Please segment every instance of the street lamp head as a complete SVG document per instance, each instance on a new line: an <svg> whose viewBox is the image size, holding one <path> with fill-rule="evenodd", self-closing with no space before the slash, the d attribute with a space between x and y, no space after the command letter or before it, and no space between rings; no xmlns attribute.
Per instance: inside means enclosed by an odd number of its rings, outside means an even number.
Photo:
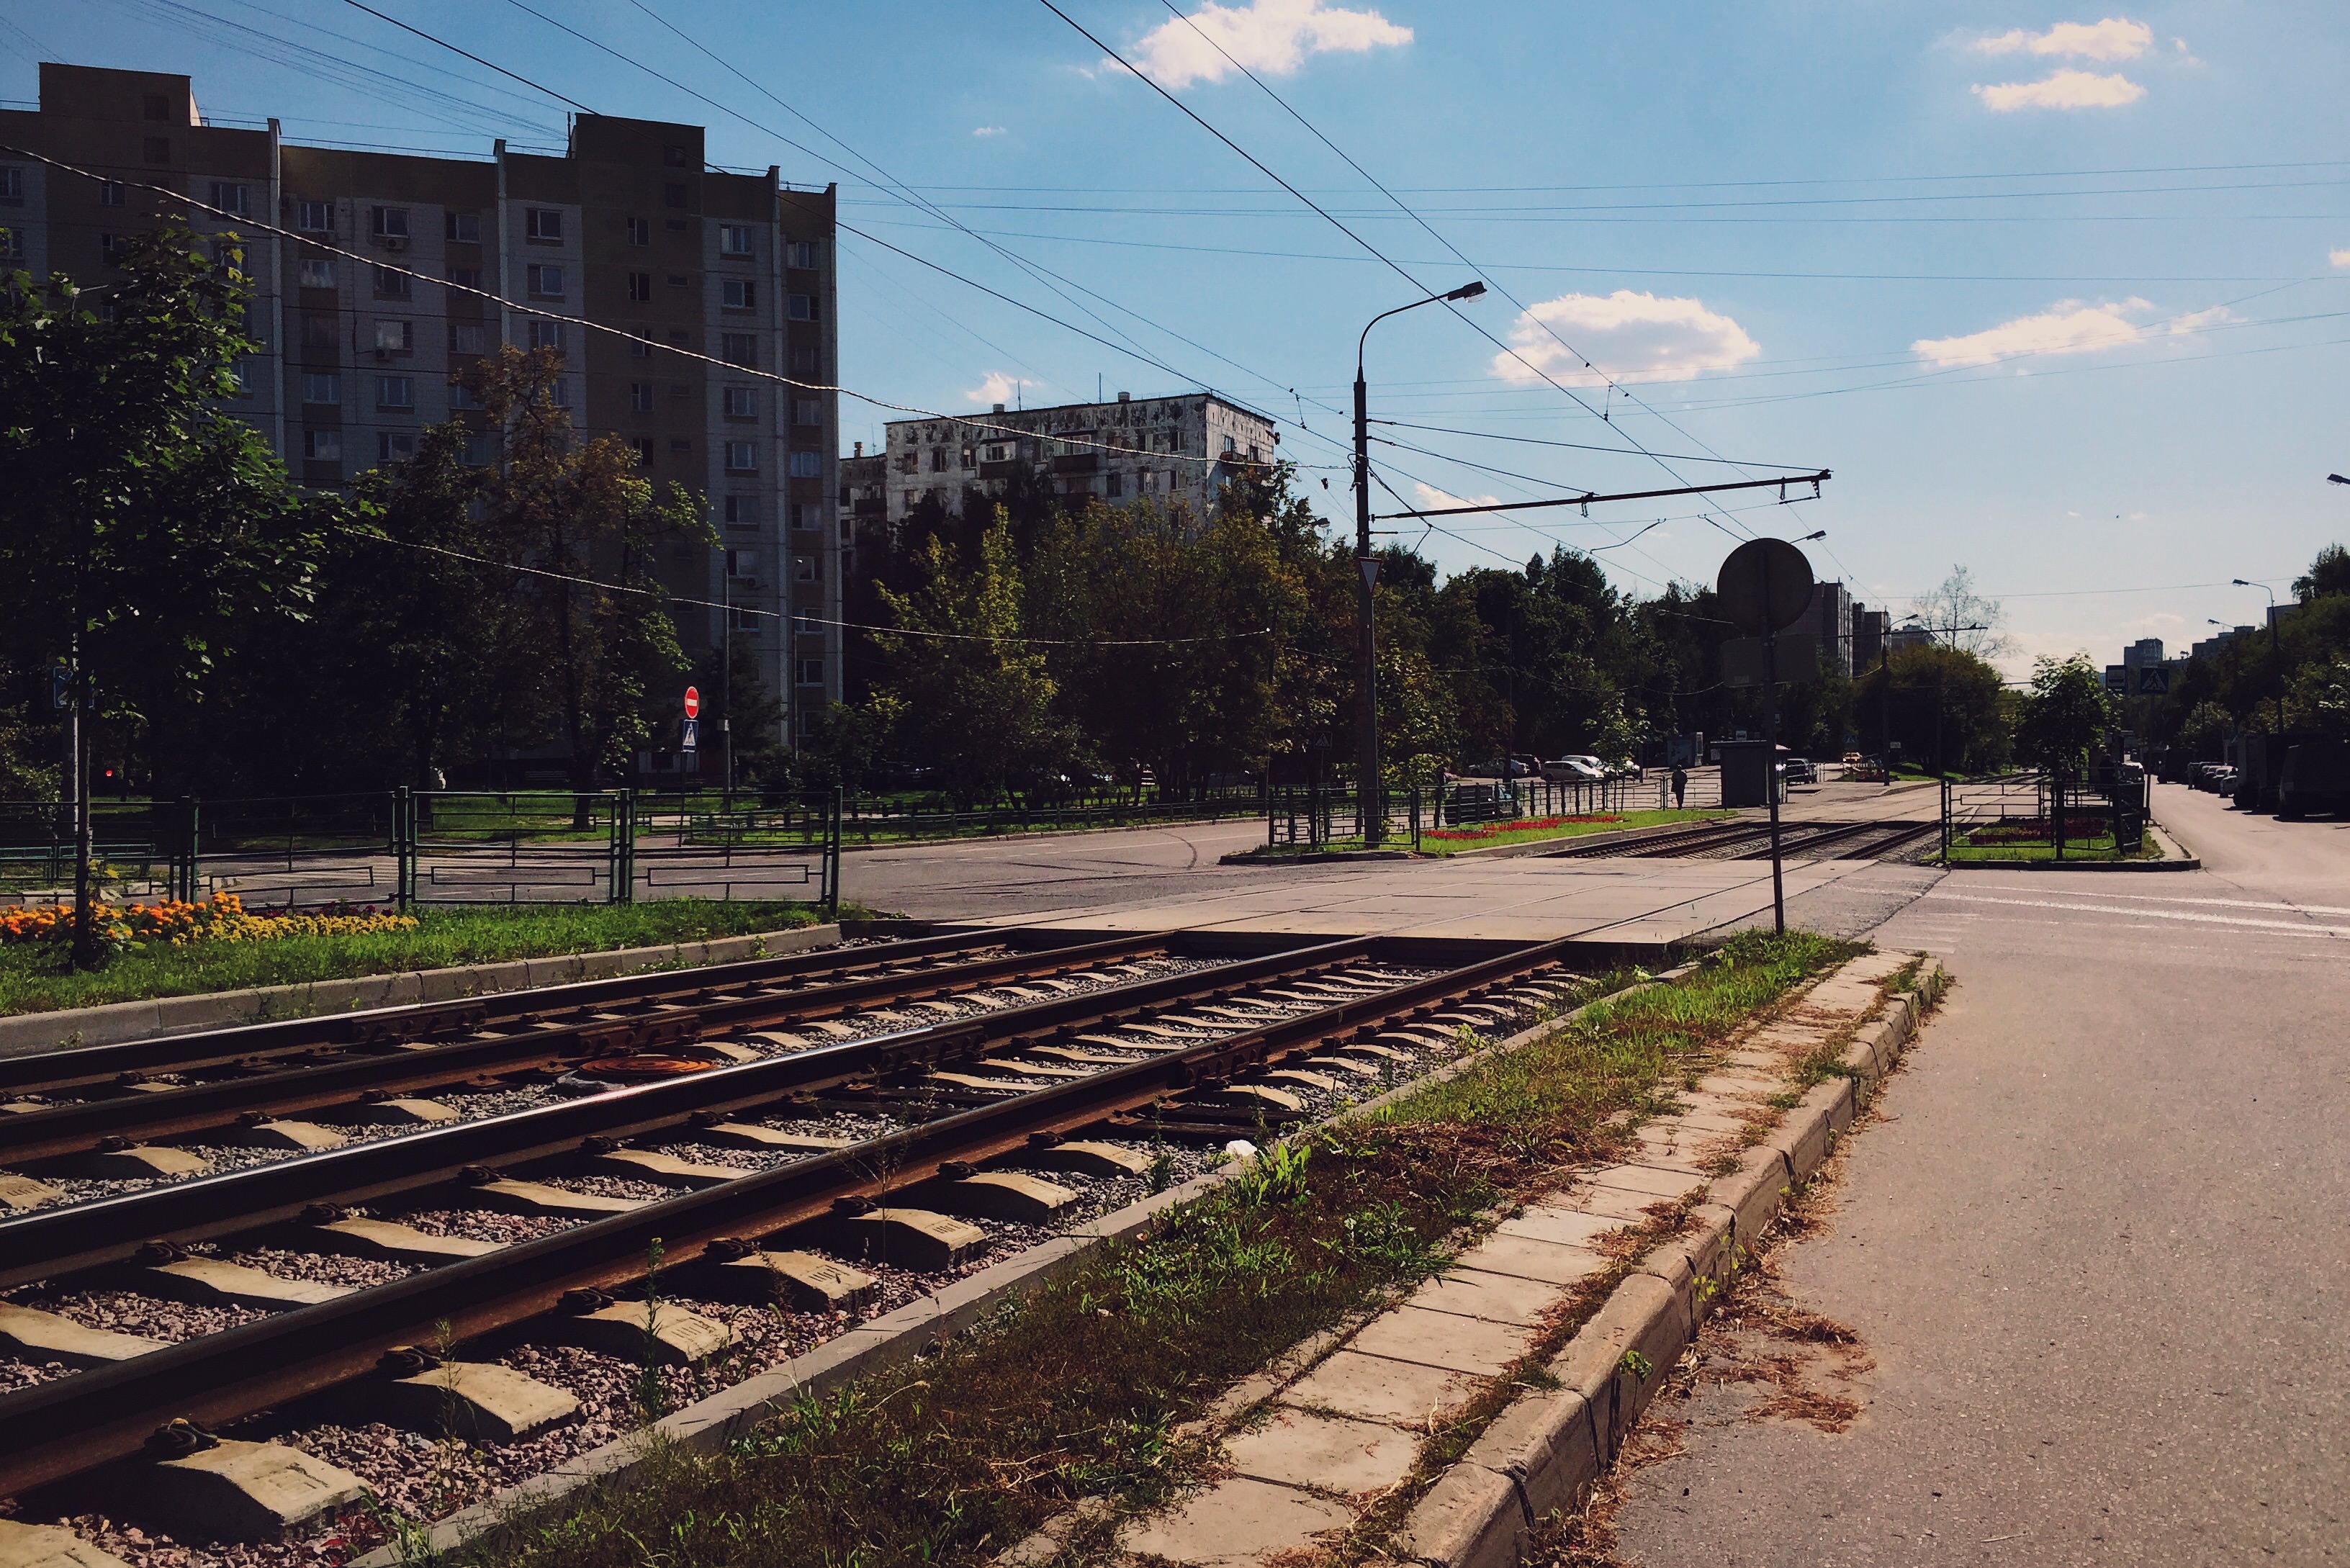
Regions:
<svg viewBox="0 0 2350 1568"><path fill-rule="evenodd" d="M2250 587L2254 585L2245 579L2237 578L2231 580L2233 586Z"/></svg>
<svg viewBox="0 0 2350 1568"><path fill-rule="evenodd" d="M1795 542L1800 543L1816 541L1826 537L1826 530L1819 529L1811 534L1802 536Z"/></svg>
<svg viewBox="0 0 2350 1568"><path fill-rule="evenodd" d="M1473 281L1448 292L1443 297L1449 301L1459 301L1481 297L1486 291L1486 285L1482 281Z"/></svg>
<svg viewBox="0 0 2350 1568"><path fill-rule="evenodd" d="M2210 624L2225 628L2229 624L2213 618L2207 618L2207 624Z"/></svg>
<svg viewBox="0 0 2350 1568"><path fill-rule="evenodd" d="M2329 473L2328 478L2329 483L2338 484L2350 485L2350 478L2339 473Z"/></svg>

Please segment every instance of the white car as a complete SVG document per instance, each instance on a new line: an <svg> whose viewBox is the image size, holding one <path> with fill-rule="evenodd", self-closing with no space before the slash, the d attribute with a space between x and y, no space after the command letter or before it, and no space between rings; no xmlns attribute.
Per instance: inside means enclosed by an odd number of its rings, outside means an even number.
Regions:
<svg viewBox="0 0 2350 1568"><path fill-rule="evenodd" d="M1609 775L1606 767L1596 757L1586 754L1579 754L1564 757L1546 763L1544 767L1544 776L1548 782L1567 784L1605 782Z"/></svg>

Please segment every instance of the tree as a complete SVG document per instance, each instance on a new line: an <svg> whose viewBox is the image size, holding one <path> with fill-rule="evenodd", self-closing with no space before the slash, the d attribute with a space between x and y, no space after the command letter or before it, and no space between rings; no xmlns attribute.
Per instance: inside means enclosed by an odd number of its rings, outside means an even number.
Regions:
<svg viewBox="0 0 2350 1568"><path fill-rule="evenodd" d="M1898 649L1855 682L1854 711L1882 719L1892 756L1918 766L1929 764L1961 773L1980 773L2003 765L2011 752L2011 737L1999 672L1978 656L1955 649L1924 643Z"/></svg>
<svg viewBox="0 0 2350 1568"><path fill-rule="evenodd" d="M2114 702L2102 682L2102 674L2082 653L2060 660L2043 656L2036 659L2030 687L2016 701L2015 739L2018 756L2061 780L2078 777L2115 721Z"/></svg>
<svg viewBox="0 0 2350 1568"><path fill-rule="evenodd" d="M23 271L11 275L0 309L0 658L16 669L41 670L63 657L78 664L86 698L148 731L158 794L192 787L206 756L205 707L239 639L265 622L307 613L325 533L344 515L338 501L298 492L258 431L226 410L242 393L240 364L259 348L245 330L250 287L232 248L217 262L181 226L133 238L118 283L89 292L61 273L37 284Z"/></svg>
<svg viewBox="0 0 2350 1568"><path fill-rule="evenodd" d="M1956 564L1939 587L1912 601L1911 614L1932 629L1944 643L1987 661L2000 657L2012 649L2012 640L2004 633L2005 615L2002 601L1983 597L1976 591L1970 567Z"/></svg>
<svg viewBox="0 0 2350 1568"><path fill-rule="evenodd" d="M2350 595L2350 552L2338 543L2326 545L2317 554L2309 571L2294 579L2292 589L2297 597L2305 602L2327 596Z"/></svg>
<svg viewBox="0 0 2350 1568"><path fill-rule="evenodd" d="M902 706L902 732L920 764L935 771L960 808L966 808L1008 789L1034 789L1052 771L1076 761L1076 736L1053 709L1059 688L1047 670L1045 657L1023 635L1020 573L1014 555L1009 517L1002 513L979 542L975 560L969 561L933 534L916 558L922 578L909 593L882 590L897 630L876 638L891 672L886 691Z"/></svg>
<svg viewBox="0 0 2350 1568"><path fill-rule="evenodd" d="M508 346L480 364L473 379L487 423L500 447L500 462L483 474L483 524L496 560L532 566L516 596L521 628L535 652L536 684L568 755L578 826L587 826L588 794L627 767L651 732L649 712L655 681L687 668L653 564L663 545L716 543L700 504L679 485L657 495L633 447L615 435L579 441L559 393L565 360L556 349L523 351Z"/></svg>
<svg viewBox="0 0 2350 1568"><path fill-rule="evenodd" d="M791 767L783 742L784 705L764 680L757 650L748 638L732 637L695 659L690 679L701 695L703 734L710 739L702 753L723 768L726 736L731 736L736 785L747 788L773 788L787 783Z"/></svg>

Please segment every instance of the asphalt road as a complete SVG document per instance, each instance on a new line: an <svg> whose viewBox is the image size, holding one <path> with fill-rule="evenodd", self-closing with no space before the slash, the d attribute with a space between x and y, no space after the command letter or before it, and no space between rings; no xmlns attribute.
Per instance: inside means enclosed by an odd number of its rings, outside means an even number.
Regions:
<svg viewBox="0 0 2350 1568"><path fill-rule="evenodd" d="M2278 823L2178 788L2159 789L2156 814L2205 859L2202 872L2173 874L1959 872L1939 877L1882 924L1878 940L1941 954L1958 983L1879 1105L1887 1115L1854 1143L1824 1232L1781 1246L1776 1261L1795 1303L1853 1326L1875 1368L1845 1384L1815 1357L1807 1385L1858 1399L1859 1418L1840 1436L1756 1411L1766 1390L1734 1381L1719 1354L1700 1366L1696 1394L1656 1406L1682 1452L1631 1472L1619 1520L1621 1560L1648 1568L1904 1568L1934 1563L2218 1565L2350 1562L2350 822ZM1787 1345L1747 1337L1722 1347L1742 1354Z"/></svg>

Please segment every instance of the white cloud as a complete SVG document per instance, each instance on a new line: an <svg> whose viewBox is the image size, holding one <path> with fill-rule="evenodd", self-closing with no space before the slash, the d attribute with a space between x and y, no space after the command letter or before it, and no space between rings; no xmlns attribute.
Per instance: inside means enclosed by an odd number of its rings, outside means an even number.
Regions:
<svg viewBox="0 0 2350 1568"><path fill-rule="evenodd" d="M2092 305L2077 300L2059 301L2043 312L2018 317L1973 334L1915 341L1912 350L1940 369L1979 366L2019 357L2067 355L2105 351L2157 337L2184 336L2241 318L2223 306L2149 322L2130 319L2152 310L2149 301L2134 296L2126 300Z"/></svg>
<svg viewBox="0 0 2350 1568"><path fill-rule="evenodd" d="M1978 52L1999 55L2022 53L2043 57L2069 57L2100 60L2137 58L2149 47L2153 39L2152 29L2146 24L2117 17L2108 17L2095 23L2059 23L2043 33L2033 34L2019 29L1977 40L1973 47ZM2184 40L2174 40L2184 52Z"/></svg>
<svg viewBox="0 0 2350 1568"><path fill-rule="evenodd" d="M2066 109L2123 107L2144 96L2146 88L2117 73L2103 75L2066 67L2038 82L1973 86L1970 88L1994 113L2036 108Z"/></svg>
<svg viewBox="0 0 2350 1568"><path fill-rule="evenodd" d="M1414 487L1422 507L1430 509L1496 505L1501 504L1499 497L1489 494L1470 498L1457 496L1422 482L1414 481Z"/></svg>
<svg viewBox="0 0 2350 1568"><path fill-rule="evenodd" d="M964 393L967 401L992 406L1000 403L1011 403L1018 388L1041 384L1032 379L1013 376L1003 372L992 370L987 372L979 387Z"/></svg>
<svg viewBox="0 0 2350 1568"><path fill-rule="evenodd" d="M2350 269L2350 247L2332 249L2329 253L2329 261L2332 266L2338 269Z"/></svg>
<svg viewBox="0 0 2350 1568"><path fill-rule="evenodd" d="M1509 336L1518 353L1496 355L1491 368L1503 379L1522 384L1540 379L1527 363L1568 384L1600 385L1607 379L1682 381L1736 366L1761 354L1760 347L1733 318L1707 308L1700 300L1619 290L1606 296L1573 293L1540 302L1521 315ZM1588 364L1561 345L1564 338L1591 357Z"/></svg>
<svg viewBox="0 0 2350 1568"><path fill-rule="evenodd" d="M983 139L997 137L1006 134L1006 128L999 125L984 125L974 128L972 133L973 137Z"/></svg>
<svg viewBox="0 0 2350 1568"><path fill-rule="evenodd" d="M1328 52L1362 52L1411 42L1413 30L1389 22L1376 10L1350 10L1315 0L1253 0L1250 5L1227 6L1209 0L1188 17L1170 18L1142 37L1134 53L1139 71L1170 90L1224 78L1238 66L1281 77L1295 72L1308 55Z"/></svg>

